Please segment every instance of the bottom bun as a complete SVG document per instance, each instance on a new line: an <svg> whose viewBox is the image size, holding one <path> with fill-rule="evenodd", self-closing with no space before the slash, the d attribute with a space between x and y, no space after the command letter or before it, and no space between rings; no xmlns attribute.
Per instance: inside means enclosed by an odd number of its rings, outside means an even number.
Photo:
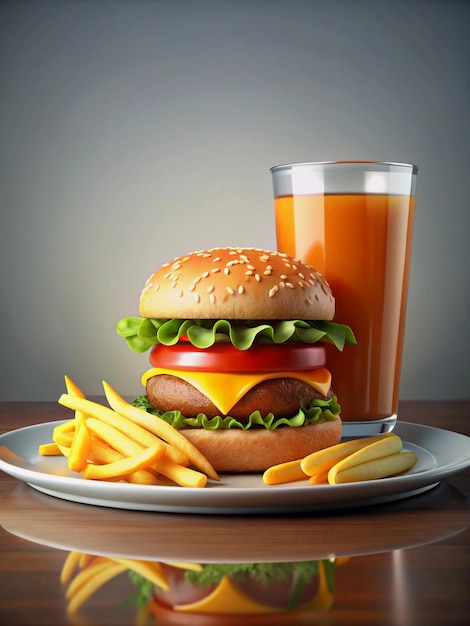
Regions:
<svg viewBox="0 0 470 626"><path fill-rule="evenodd" d="M342 433L342 423L339 417L335 420L298 427L283 426L273 430L260 429L244 430L227 429L223 430L189 429L181 429L180 432L198 448L206 457L217 472L262 472L273 465L303 458L311 453L339 443Z"/></svg>

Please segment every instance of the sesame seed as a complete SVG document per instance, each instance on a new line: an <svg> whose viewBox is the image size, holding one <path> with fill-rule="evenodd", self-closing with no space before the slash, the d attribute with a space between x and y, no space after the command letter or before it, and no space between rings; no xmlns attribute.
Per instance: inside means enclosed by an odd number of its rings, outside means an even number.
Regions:
<svg viewBox="0 0 470 626"><path fill-rule="evenodd" d="M173 270L177 270L181 268L181 263L179 262L177 262L173 264L172 267Z"/></svg>
<svg viewBox="0 0 470 626"><path fill-rule="evenodd" d="M207 271L206 271L202 274L202 278L207 278L209 276L209 272Z"/></svg>
<svg viewBox="0 0 470 626"><path fill-rule="evenodd" d="M168 279L171 275L171 272L168 272L164 274L164 279Z"/></svg>
<svg viewBox="0 0 470 626"><path fill-rule="evenodd" d="M206 253L202 255L204 259L205 258L208 258L212 256L211 253L207 252L209 253Z"/></svg>
<svg viewBox="0 0 470 626"><path fill-rule="evenodd" d="M249 264L247 266L248 270L253 270L254 272L255 268L253 265Z"/></svg>
<svg viewBox="0 0 470 626"><path fill-rule="evenodd" d="M305 277L303 273L301 272L299 272L298 275L301 279L305 280Z"/></svg>
<svg viewBox="0 0 470 626"><path fill-rule="evenodd" d="M216 298L215 294L211 293L210 296L210 302L213 304L215 304L216 300Z"/></svg>
<svg viewBox="0 0 470 626"><path fill-rule="evenodd" d="M227 275L231 274L230 273L230 270L227 266L224 270L224 274Z"/></svg>
<svg viewBox="0 0 470 626"><path fill-rule="evenodd" d="M248 270L244 273L246 274L244 275L251 276L254 274L253 270Z"/></svg>
<svg viewBox="0 0 470 626"><path fill-rule="evenodd" d="M215 287L214 285L210 285L207 289L207 292L210 293L214 291Z"/></svg>
<svg viewBox="0 0 470 626"><path fill-rule="evenodd" d="M302 289L304 286L303 282L299 281L297 281L297 283Z"/></svg>
<svg viewBox="0 0 470 626"><path fill-rule="evenodd" d="M255 276L256 281L259 282L261 281L261 277L260 274L256 273Z"/></svg>
<svg viewBox="0 0 470 626"><path fill-rule="evenodd" d="M180 298L183 297L183 290L179 290L178 294L178 298L179 296Z"/></svg>
<svg viewBox="0 0 470 626"><path fill-rule="evenodd" d="M292 264L291 266L294 271L298 270L297 269L297 265Z"/></svg>
<svg viewBox="0 0 470 626"><path fill-rule="evenodd" d="M281 281L279 284L279 285L281 288L285 288L286 285L285 282Z"/></svg>
<svg viewBox="0 0 470 626"><path fill-rule="evenodd" d="M219 255L217 258L216 256L213 260L214 264L215 262L219 262L221 261L221 257Z"/></svg>
<svg viewBox="0 0 470 626"><path fill-rule="evenodd" d="M210 271L213 273L217 273L221 271L221 269L219 268L215 268Z"/></svg>
<svg viewBox="0 0 470 626"><path fill-rule="evenodd" d="M200 276L193 278L193 282L195 285L201 281L202 277Z"/></svg>
<svg viewBox="0 0 470 626"><path fill-rule="evenodd" d="M154 287L154 291L158 291L160 287L159 283L158 285L157 283Z"/></svg>
<svg viewBox="0 0 470 626"><path fill-rule="evenodd" d="M199 303L200 301L200 295L197 293L194 294L194 299L196 303Z"/></svg>
<svg viewBox="0 0 470 626"><path fill-rule="evenodd" d="M236 292L229 286L226 286L226 288L227 292L231 295L232 295Z"/></svg>
<svg viewBox="0 0 470 626"><path fill-rule="evenodd" d="M268 276L272 274L272 270L268 269L266 269L263 273L263 274Z"/></svg>
<svg viewBox="0 0 470 626"><path fill-rule="evenodd" d="M193 283L189 288L190 293L191 292L195 292L194 291L196 287L196 284Z"/></svg>
<svg viewBox="0 0 470 626"><path fill-rule="evenodd" d="M309 305L312 305L312 301L308 296L306 299L306 303Z"/></svg>
<svg viewBox="0 0 470 626"><path fill-rule="evenodd" d="M286 287L293 289L294 287L294 285L292 283L288 282L284 283L286 284Z"/></svg>
<svg viewBox="0 0 470 626"><path fill-rule="evenodd" d="M239 287L238 285L238 290L237 290L240 295L244 293L245 291L244 287L241 284Z"/></svg>
<svg viewBox="0 0 470 626"><path fill-rule="evenodd" d="M274 296L277 292L278 291L278 287L279 286L275 285L269 290L269 296L270 298Z"/></svg>
<svg viewBox="0 0 470 626"><path fill-rule="evenodd" d="M280 278L282 279L280 280L285 280L287 279L287 275L283 274L281 274Z"/></svg>

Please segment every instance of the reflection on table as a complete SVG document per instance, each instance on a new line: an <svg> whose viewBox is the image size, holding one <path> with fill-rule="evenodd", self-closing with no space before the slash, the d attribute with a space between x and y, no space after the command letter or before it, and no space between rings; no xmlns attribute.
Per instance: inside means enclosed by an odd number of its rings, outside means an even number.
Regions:
<svg viewBox="0 0 470 626"><path fill-rule="evenodd" d="M306 602L316 602L305 619L298 609L282 614L282 624L319 624L333 626L463 626L470 616L470 507L470 473L468 469L450 477L427 492L401 500L371 506L345 508L339 511L310 511L296 514L236 515L198 515L121 510L70 502L41 493L0 471L0 624L20 626L117 626L144 623L181 624L181 615L191 615L191 626L210 625L205 614L164 610L164 620L148 610L155 606L157 585L138 572L133 581L130 566L142 561L155 570L162 568L170 588L176 589L187 572L224 566L226 575L240 565L257 564L268 571L272 563L300 563L311 569L313 584ZM469 434L470 402L403 402L400 411L403 420ZM0 415L0 432L63 418L63 412L53 403L3 403ZM114 577L94 587L83 603L71 611L66 593L71 583L92 563L117 565ZM273 620L279 613L236 614L236 623L256 624L258 620ZM282 593L271 588L262 602L272 609ZM136 604L136 591L142 587L148 593L140 596L141 604ZM61 573L68 560L68 577L61 583ZM232 593L232 582L221 589ZM255 590L252 582L242 592ZM289 598L295 586L287 586ZM215 624L223 624L218 613ZM236 604L240 606L239 587Z"/></svg>

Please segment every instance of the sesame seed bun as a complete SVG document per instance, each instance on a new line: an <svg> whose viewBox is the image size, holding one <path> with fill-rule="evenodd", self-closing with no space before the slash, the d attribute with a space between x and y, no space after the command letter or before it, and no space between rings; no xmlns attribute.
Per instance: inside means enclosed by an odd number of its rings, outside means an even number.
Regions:
<svg viewBox="0 0 470 626"><path fill-rule="evenodd" d="M301 261L282 253L252 248L215 248L194 252L174 259L164 265L149 277L141 293L139 309L140 316L149 318L228 319L281 319L332 320L335 312L335 302L329 286L322 276L312 267Z"/></svg>

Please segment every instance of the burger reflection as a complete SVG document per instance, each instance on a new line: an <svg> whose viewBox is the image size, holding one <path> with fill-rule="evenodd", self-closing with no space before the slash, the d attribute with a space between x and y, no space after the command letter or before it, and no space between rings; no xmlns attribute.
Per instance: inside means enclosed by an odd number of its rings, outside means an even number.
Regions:
<svg viewBox="0 0 470 626"><path fill-rule="evenodd" d="M136 609L136 623L140 626L153 623L163 626L192 624L192 626L218 624L238 626L241 619L250 624L303 624L329 610L334 603L334 581L336 568L348 561L347 557L324 560L300 562L224 564L169 563L89 555L78 552L69 552L61 572L61 582L64 586L68 604L67 611L70 617L78 616L84 604L110 580L121 575L127 575L134 589L125 604L133 604Z"/></svg>

